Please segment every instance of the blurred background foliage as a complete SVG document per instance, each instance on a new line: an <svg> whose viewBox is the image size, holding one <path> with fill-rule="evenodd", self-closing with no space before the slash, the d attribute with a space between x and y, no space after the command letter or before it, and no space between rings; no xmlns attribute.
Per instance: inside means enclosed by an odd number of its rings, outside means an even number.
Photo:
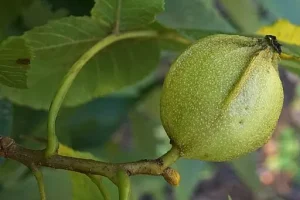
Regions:
<svg viewBox="0 0 300 200"><path fill-rule="evenodd" d="M137 176L132 178L132 199L147 200L226 200L230 194L232 200L295 200L300 199L300 164L299 155L300 149L299 142L300 120L300 94L299 79L296 75L300 71L299 63L285 63L285 68L280 68L280 74L283 82L285 94L285 105L274 136L269 143L257 151L232 162L220 163L213 163L181 159L173 166L180 172L182 179L178 187L172 188L160 177ZM76 106L63 108L57 120L57 133L61 143L69 146L79 151L89 152L100 159L112 162L121 162L132 161L145 158L155 158L167 151L170 146L169 141L160 122L159 109L159 100L163 78L173 60L185 48L174 44L161 43L161 50L159 62L155 69L147 68L145 78L117 91ZM194 39L216 32L222 32L242 34L254 34L262 27L273 23L277 20L283 18L296 25L300 25L300 2L296 0L183 0L165 0L165 11L157 16L157 21L162 25L176 30L189 38ZM52 20L58 19L68 16L89 16L95 0L0 0L0 41L12 35L17 36L37 26L41 26ZM22 102L22 98L12 102L2 96L0 100L0 134L13 137L16 141L29 148L41 148L45 146L47 112L42 105L30 105ZM62 200L75 199L97 200L102 198L97 189L84 175L59 170L43 169L45 179L46 191L49 200ZM39 199L38 189L34 178L29 172L27 168L13 161L0 159L0 199L19 200L35 200ZM105 184L111 192L112 198L116 200L117 188L106 180ZM32 102L40 97L48 91L44 91L30 97ZM4 94L6 90L0 87L0 95ZM84 94L78 93L78 98ZM154 60L159 58L154 56ZM68 152L73 154L77 152Z"/></svg>

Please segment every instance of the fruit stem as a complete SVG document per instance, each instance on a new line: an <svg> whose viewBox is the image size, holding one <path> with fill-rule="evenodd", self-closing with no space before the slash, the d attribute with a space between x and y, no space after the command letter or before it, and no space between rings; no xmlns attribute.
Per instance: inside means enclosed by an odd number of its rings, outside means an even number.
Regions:
<svg viewBox="0 0 300 200"><path fill-rule="evenodd" d="M283 53L281 55L280 53L280 58L284 60L289 60L300 61L300 57L295 56Z"/></svg>
<svg viewBox="0 0 300 200"><path fill-rule="evenodd" d="M163 163L163 167L168 167L178 160L180 157L180 151L178 147L174 145L172 145L172 148L166 153L159 158L162 162Z"/></svg>

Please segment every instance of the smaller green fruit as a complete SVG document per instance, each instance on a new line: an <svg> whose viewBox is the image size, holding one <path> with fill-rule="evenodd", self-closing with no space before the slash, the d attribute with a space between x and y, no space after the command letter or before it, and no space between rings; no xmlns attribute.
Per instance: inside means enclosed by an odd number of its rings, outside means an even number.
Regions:
<svg viewBox="0 0 300 200"><path fill-rule="evenodd" d="M172 66L165 80L161 98L161 117L162 123L173 145L179 148L182 157L210 161L227 161L256 150L268 141L277 123L283 104L283 89L278 73L278 59L281 52L280 45L274 36L267 36L263 39L231 35L213 35L200 40L179 56Z"/></svg>

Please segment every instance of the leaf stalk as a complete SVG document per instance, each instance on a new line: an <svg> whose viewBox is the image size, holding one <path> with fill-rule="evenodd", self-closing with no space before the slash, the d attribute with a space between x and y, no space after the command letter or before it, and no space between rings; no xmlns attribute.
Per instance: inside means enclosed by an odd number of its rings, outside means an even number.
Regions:
<svg viewBox="0 0 300 200"><path fill-rule="evenodd" d="M67 93L78 74L86 63L95 55L100 51L112 44L118 41L127 39L138 38L151 38L159 36L156 31L149 30L147 31L142 31L128 32L120 34L113 34L105 38L97 43L92 47L77 60L70 69L63 79L58 90L57 91L54 98L51 103L49 111L48 121L47 126L48 124L48 142L47 147L45 152L47 158L51 157L57 153L59 143L56 135L55 128L56 119L62 104L67 94Z"/></svg>

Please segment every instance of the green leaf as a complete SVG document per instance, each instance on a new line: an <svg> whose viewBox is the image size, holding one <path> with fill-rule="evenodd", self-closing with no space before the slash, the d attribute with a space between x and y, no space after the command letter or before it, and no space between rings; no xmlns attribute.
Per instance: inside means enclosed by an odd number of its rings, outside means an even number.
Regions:
<svg viewBox="0 0 300 200"><path fill-rule="evenodd" d="M272 35L276 35L278 40L282 45L282 50L283 54L288 54L286 55L281 55L282 59L280 63L281 65L290 71L299 75L300 73L300 40L298 36L300 33L300 26L295 24L293 24L289 21L284 19L280 19L273 24L268 26L261 27L257 32L258 34L263 35L271 34Z"/></svg>
<svg viewBox="0 0 300 200"><path fill-rule="evenodd" d="M104 144L109 140L111 136L120 126L126 117L129 111L136 101L136 98L128 95L120 96L109 95L105 97L99 98L78 107L66 110L62 110L61 114L57 122L57 126L60 127L58 131L58 137L68 134L70 137L72 147L76 149L91 148L95 146L100 146Z"/></svg>
<svg viewBox="0 0 300 200"><path fill-rule="evenodd" d="M76 172L69 172L71 176L72 185L73 197L74 200L79 200L83 199L90 200L99 199L99 200L103 199L102 195L101 193L97 187L91 180L87 175L78 173ZM86 152L76 151L69 147L64 145L60 144L58 153L61 155L87 159L99 160L99 159L90 153ZM111 191L115 189L116 189L111 182L109 185L106 181L105 186Z"/></svg>
<svg viewBox="0 0 300 200"><path fill-rule="evenodd" d="M158 122L158 120L160 125L160 100L162 88L160 86L156 86L158 87L154 88L147 94L144 97L143 101L139 102L137 106L138 106L138 110L144 113L154 121ZM135 120L141 120L140 117L142 116L136 116ZM139 125L139 122L136 124ZM146 123L145 125L147 125ZM141 128L140 130L142 130Z"/></svg>
<svg viewBox="0 0 300 200"><path fill-rule="evenodd" d="M20 178L22 178L27 171L28 173L28 168L25 166L17 162L12 160L6 159L4 163L0 165L0 192L2 187L11 187L18 184L20 180Z"/></svg>
<svg viewBox="0 0 300 200"><path fill-rule="evenodd" d="M13 121L13 110L11 102L10 102L5 99L0 99L0 136L7 136L11 134ZM3 162L4 160L5 159L1 157L0 160L0 166Z"/></svg>
<svg viewBox="0 0 300 200"><path fill-rule="evenodd" d="M300 61L284 60L283 59L280 63L280 67L281 66L291 72L299 76L300 76Z"/></svg>
<svg viewBox="0 0 300 200"><path fill-rule="evenodd" d="M273 24L261 27L260 28L260 29L256 31L256 33L261 35L265 35L269 34L277 36L277 38L278 40L291 45L300 45L300 39L298 36L300 33L300 26L296 24L294 24L289 21L285 19L281 19L273 23Z"/></svg>
<svg viewBox="0 0 300 200"><path fill-rule="evenodd" d="M141 0L95 0L96 2L94 7L91 12L94 19L98 21L110 31L114 30L117 31L130 30L139 28L144 27L148 24L154 21L155 15L163 10L164 0L153 0L149 1Z"/></svg>
<svg viewBox="0 0 300 200"><path fill-rule="evenodd" d="M193 41L195 41L207 36L215 34L219 34L222 32L218 31L210 31L198 29L177 29L177 30L179 33ZM228 34L227 32L226 34Z"/></svg>
<svg viewBox="0 0 300 200"><path fill-rule="evenodd" d="M242 0L244 1L236 0L221 0L220 2L222 5L228 17L238 29L242 32L246 32L250 33L254 32L258 29L261 24L259 16L259 13L258 8L253 0Z"/></svg>
<svg viewBox="0 0 300 200"><path fill-rule="evenodd" d="M24 91L4 87L2 90L4 95L11 100L20 104L30 106L37 109L48 109L51 101L60 84L63 77L71 66L78 60L80 56L96 43L107 35L102 26L93 19L86 17L68 17L31 30L24 35L24 37L35 55L31 65L31 69L28 74L28 90ZM157 65L159 58L159 50L155 41L146 39L143 40L134 39L119 42L108 47L99 53L86 64L74 82L64 102L64 105L73 106L85 103L97 97L109 94L125 86L134 84L150 73Z"/></svg>
<svg viewBox="0 0 300 200"><path fill-rule="evenodd" d="M45 24L50 20L57 19L68 16L68 11L65 9L59 9L55 11L52 11L52 6L46 2L44 1L39 0L35 0L32 4L25 9L23 9L22 16L23 22L25 26L29 29L34 28L32 27L40 26Z"/></svg>
<svg viewBox="0 0 300 200"><path fill-rule="evenodd" d="M80 16L89 15L91 10L93 7L95 3L95 1L93 0L83 0L85 1L79 0L63 0L65 1L59 0L46 0L53 6L53 10L62 9L60 8L66 9L71 13L69 14L76 16Z"/></svg>
<svg viewBox="0 0 300 200"><path fill-rule="evenodd" d="M155 135L160 133L158 132L155 134L155 132L160 126L161 125L152 120L147 119L148 117L142 115L142 114L135 111L136 112L131 112L130 117L132 129L133 139L133 144L136 150L135 154L133 159L149 158L153 158L158 157L159 153L158 149L160 145L164 144L166 139L168 140L167 137L161 139Z"/></svg>
<svg viewBox="0 0 300 200"><path fill-rule="evenodd" d="M26 46L25 42L22 38L12 37L3 42L0 46L0 83L9 87L19 88L23 89L27 87L26 80L26 74L29 67L31 57L31 53L27 46Z"/></svg>
<svg viewBox="0 0 300 200"><path fill-rule="evenodd" d="M170 147L169 140L162 127L159 122L150 117L146 116L142 113L135 110L130 113L130 126L132 129L132 147L128 150L124 150L120 145L108 144L105 147L100 153L100 154L105 156L110 162L125 162L143 159L152 159L156 158L166 152ZM139 199L141 195L146 193L154 196L158 200L163 200L164 194L164 186L166 186L166 181L161 177L157 177L135 176L131 177L132 187L132 195L136 198L129 198L132 199ZM99 148L98 150L94 150L95 152L99 152Z"/></svg>
<svg viewBox="0 0 300 200"><path fill-rule="evenodd" d="M13 108L12 103L5 99L0 99L0 136L7 136L11 134L13 121Z"/></svg>
<svg viewBox="0 0 300 200"><path fill-rule="evenodd" d="M167 152L170 148L169 140L163 128L160 123L156 120L151 119L140 112L134 110L129 114L130 126L132 133L132 147L126 151L122 150L120 146L112 141L106 144L102 150L101 155L105 158L112 162L121 162L137 160L146 158L153 159ZM100 150L96 149L97 153Z"/></svg>
<svg viewBox="0 0 300 200"><path fill-rule="evenodd" d="M59 144L59 148L58 153L60 155L73 157L78 158L91 159L95 160L99 160L99 159L90 153L86 152L76 151L69 147L65 145L61 144Z"/></svg>
<svg viewBox="0 0 300 200"><path fill-rule="evenodd" d="M296 59L281 59L280 64L283 67L291 72L296 74L296 75L300 76L300 45L294 45L283 43L282 44L282 51L290 56L292 56Z"/></svg>
<svg viewBox="0 0 300 200"><path fill-rule="evenodd" d="M99 147L105 144L125 120L129 111L138 99L136 94L124 94L116 93L105 97L99 98L82 105L70 108L63 108L60 112L60 114L57 120L57 135L61 143L69 145L76 149L81 150L88 148ZM32 142L29 138L25 138L25 141L20 141L20 135L25 135L30 138L35 137L45 138L47 134L47 111L35 110L24 106L14 105L14 109L13 132L12 136L20 143L25 144L33 148L41 147L36 141Z"/></svg>
<svg viewBox="0 0 300 200"><path fill-rule="evenodd" d="M61 110L60 115L57 120L57 134L59 139L70 145L75 149L82 150L87 148L100 147L106 143L110 139L112 135L120 126L127 116L128 111L132 107L136 100L133 96L118 96L110 95L105 97L99 98L77 107L71 108L66 108ZM46 127L46 123L43 130L44 135L46 135Z"/></svg>
<svg viewBox="0 0 300 200"><path fill-rule="evenodd" d="M187 29L196 29L209 30L226 31L230 32L235 30L219 13L215 6L214 1L208 0L190 0L186 1L178 0L166 0L165 12L158 16L158 21L167 27Z"/></svg>
<svg viewBox="0 0 300 200"><path fill-rule="evenodd" d="M135 198L136 199L141 199L141 196L145 194L149 194L150 195L156 200L165 200L165 196L166 196L165 192L165 188L167 185L166 181L161 177L153 176L146 176L148 177L142 176L133 176L131 177L132 187L132 194Z"/></svg>
<svg viewBox="0 0 300 200"><path fill-rule="evenodd" d="M44 180L46 191L47 199L52 200L72 200L71 191L70 175L66 171L58 170L47 169L43 169ZM18 200L22 199L23 200L40 200L40 196L37 185L36 180L33 175L29 174L25 179L19 179L15 185L4 187L0 192L0 199Z"/></svg>
<svg viewBox="0 0 300 200"><path fill-rule="evenodd" d="M170 28L168 28L157 21L156 21L149 26L151 29L155 30L161 34L161 35L172 36L173 36L173 39L164 37L164 36L157 38L158 39L158 43L161 49L161 50L172 51L180 52L187 48L190 44L190 42L189 40L184 38L177 30Z"/></svg>
<svg viewBox="0 0 300 200"><path fill-rule="evenodd" d="M209 164L208 166L207 163L199 161L200 160L194 160L180 159L175 163L175 167L173 168L177 169L181 177L180 184L175 189L175 195L177 199L190 199L195 188L197 183L211 175Z"/></svg>
<svg viewBox="0 0 300 200"><path fill-rule="evenodd" d="M71 176L72 186L72 192L73 200L83 200L81 199L88 200L103 200L103 197L96 185L91 181L89 177L84 174L82 174L74 172L70 172ZM114 196L114 198L110 198L112 199L116 199L117 195L115 196L114 193L117 193L116 187L111 183L106 182L104 185L110 189L110 196Z"/></svg>
<svg viewBox="0 0 300 200"><path fill-rule="evenodd" d="M32 141L25 138L25 141L21 141L21 136L29 136L29 137L35 134L35 133L39 133L36 136L40 137L45 138L46 134L46 132L41 131L41 125L45 124L47 117L47 112L39 110L34 110L28 107L19 106L14 104L13 107L13 127L11 136L15 139L17 143L25 144L26 142L26 146L35 147L36 147L37 143L36 141L32 142Z"/></svg>
<svg viewBox="0 0 300 200"><path fill-rule="evenodd" d="M260 181L257 173L256 164L256 157L255 152L251 154L249 154L238 159L232 161L231 164L237 174L244 183L252 189L252 191L257 191L257 192L263 187Z"/></svg>
<svg viewBox="0 0 300 200"><path fill-rule="evenodd" d="M16 20L19 15L20 15L22 11L26 6L30 5L33 0L3 0L1 1L0 2L0 11L1 15L0 20L0 42L1 40L1 34L3 38L6 34L7 36L7 30L6 30L9 24L10 24L15 20Z"/></svg>
<svg viewBox="0 0 300 200"><path fill-rule="evenodd" d="M264 10L266 10L269 15L268 17L273 21L276 19L286 18L295 23L299 24L300 22L299 14L298 14L300 9L300 5L298 0L289 0L289 3L284 2L286 1L276 0L258 0L257 3L261 4Z"/></svg>

